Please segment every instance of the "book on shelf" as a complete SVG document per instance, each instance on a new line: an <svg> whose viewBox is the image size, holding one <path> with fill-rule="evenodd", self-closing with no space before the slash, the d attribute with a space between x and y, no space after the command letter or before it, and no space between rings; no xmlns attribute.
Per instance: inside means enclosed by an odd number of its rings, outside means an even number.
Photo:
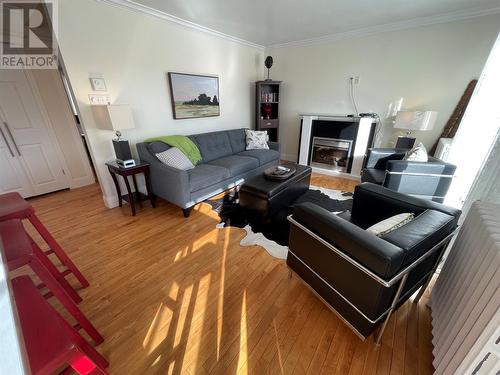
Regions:
<svg viewBox="0 0 500 375"><path fill-rule="evenodd" d="M278 93L262 93L261 96L261 102L267 103L274 102L278 102Z"/></svg>

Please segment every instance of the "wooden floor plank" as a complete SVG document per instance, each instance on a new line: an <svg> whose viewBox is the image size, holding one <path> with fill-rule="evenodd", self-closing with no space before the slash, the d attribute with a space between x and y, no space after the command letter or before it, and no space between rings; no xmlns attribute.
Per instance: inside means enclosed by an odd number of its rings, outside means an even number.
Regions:
<svg viewBox="0 0 500 375"><path fill-rule="evenodd" d="M326 358L323 364L321 369L320 374L334 374L337 368L342 351L346 344L346 338L349 334L349 328L342 323L336 331L333 340L331 344Z"/></svg>
<svg viewBox="0 0 500 375"><path fill-rule="evenodd" d="M394 345L395 321L395 316L397 315L393 314L386 327L380 344L379 353L377 364L377 368L376 373L378 375L386 374L390 374L391 363L392 357L392 352L394 348L393 343Z"/></svg>
<svg viewBox="0 0 500 375"><path fill-rule="evenodd" d="M295 288L281 300L279 305L280 309L268 327L265 333L257 344L247 350L248 354L247 362L238 367L239 372L246 368L247 373L264 373L269 366L271 361L278 349L278 341L284 337L289 327L307 299L308 295L307 291L301 288ZM284 309L283 302L294 301L293 305L289 305ZM289 283L298 283L298 280L289 277Z"/></svg>
<svg viewBox="0 0 500 375"><path fill-rule="evenodd" d="M411 302L407 300L395 313L395 330L393 347L392 354L390 374L393 375L400 375L404 373L405 356L406 346L407 323L408 315L408 306Z"/></svg>
<svg viewBox="0 0 500 375"><path fill-rule="evenodd" d="M370 343L369 347L368 347L366 356L363 368L363 375L369 375L376 374L380 352L380 346L375 345L373 341L373 337L368 339Z"/></svg>
<svg viewBox="0 0 500 375"><path fill-rule="evenodd" d="M297 351L301 354L300 355L292 373L298 375L302 374L306 374L310 364L317 350L326 327L328 326L328 322L330 321L331 311L325 306L320 315L316 320L310 332L309 336L307 340L303 340L303 344L302 348Z"/></svg>
<svg viewBox="0 0 500 375"><path fill-rule="evenodd" d="M78 305L101 332L106 340L96 348L110 361L109 373L114 374L204 374L208 372L230 374L289 374L293 373L330 374L337 372L357 374L389 373L401 368L408 374L432 374L432 352L429 311L425 304L428 293L418 305L408 305L406 329L397 317L405 315L398 311L390 321L381 347L374 345L372 337L362 343L296 276L289 280L285 261L273 258L259 246L242 247L239 243L246 233L240 228L216 228L219 219L208 204L198 204L189 219L184 218L179 208L160 200L154 210L146 202L137 211L137 216L131 217L129 207L107 209L102 202L102 193L96 185L30 199L40 218L90 281L90 287L78 291L84 300ZM312 185L352 192L357 181L313 174ZM40 237L27 225L36 240ZM69 277L70 282L76 286L76 279Z"/></svg>
<svg viewBox="0 0 500 375"><path fill-rule="evenodd" d="M355 351L356 343L360 340L352 331L348 331L348 333L345 339L345 342L343 350L340 355L339 361L335 373L339 375L347 374L349 373Z"/></svg>
<svg viewBox="0 0 500 375"><path fill-rule="evenodd" d="M363 372L365 361L368 354L368 348L372 345L369 340L357 340L355 344L355 348L354 353L352 360L351 366L350 366L348 374L351 375L361 375Z"/></svg>
<svg viewBox="0 0 500 375"><path fill-rule="evenodd" d="M330 346L331 346L337 330L339 326L342 322L338 319L331 319L328 325L324 327L324 332L314 356L308 368L307 373L312 375L320 373L324 363L329 351Z"/></svg>
<svg viewBox="0 0 500 375"><path fill-rule="evenodd" d="M321 315L326 308L323 306L319 306L319 308L313 308L308 317L302 326L299 335L299 339L295 340L295 341L290 351L286 357L283 366L283 372L286 374L292 374L294 369L298 364L302 355L305 349L309 339L313 332L317 320L319 320Z"/></svg>
<svg viewBox="0 0 500 375"><path fill-rule="evenodd" d="M418 361L418 373L421 375L431 373L433 372L432 359L433 361L432 348L431 320L430 311L426 304L428 300L428 292L426 292L422 298L418 305L418 323L419 327L418 332L418 348L419 352Z"/></svg>
<svg viewBox="0 0 500 375"><path fill-rule="evenodd" d="M407 329L406 334L405 353L404 366L405 364L404 373L406 375L414 375L418 374L418 309L418 305L412 301L409 303L408 310Z"/></svg>

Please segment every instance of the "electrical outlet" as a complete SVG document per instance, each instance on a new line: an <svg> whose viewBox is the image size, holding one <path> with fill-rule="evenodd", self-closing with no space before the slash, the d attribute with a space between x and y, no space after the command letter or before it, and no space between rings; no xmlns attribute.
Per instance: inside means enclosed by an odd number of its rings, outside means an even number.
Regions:
<svg viewBox="0 0 500 375"><path fill-rule="evenodd" d="M353 75L349 77L349 80L354 84L359 84L360 80L360 77L356 75Z"/></svg>
<svg viewBox="0 0 500 375"><path fill-rule="evenodd" d="M110 103L110 95L106 94L88 94L89 98L90 104L95 105L106 105Z"/></svg>

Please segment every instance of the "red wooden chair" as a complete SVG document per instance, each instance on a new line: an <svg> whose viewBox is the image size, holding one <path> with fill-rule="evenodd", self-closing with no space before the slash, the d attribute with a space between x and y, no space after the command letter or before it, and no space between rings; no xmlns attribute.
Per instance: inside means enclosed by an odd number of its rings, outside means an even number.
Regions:
<svg viewBox="0 0 500 375"><path fill-rule="evenodd" d="M16 192L9 193L0 195L0 222L11 219L28 219L44 240L49 246L51 249L44 253L47 256L54 253L65 267L68 269L64 271L65 276L66 274L73 273L83 287L87 287L89 284L87 280L81 273L54 238L37 217L33 208L27 201L22 198L20 194Z"/></svg>
<svg viewBox="0 0 500 375"><path fill-rule="evenodd" d="M12 280L12 287L29 363L32 375L44 375L53 374L56 370L60 370L64 365L68 365L80 374L107 374L108 362L90 345L44 300L31 279L27 276L20 276Z"/></svg>
<svg viewBox="0 0 500 375"><path fill-rule="evenodd" d="M69 284L65 287L66 280L56 268L46 257L36 243L31 241L20 220L15 219L7 221L0 222L0 236L4 246L4 252L9 271L14 270L26 265L30 266L34 273L39 277L43 284L38 287L40 289L46 286L51 292L45 297L55 296L72 316L78 321L78 328L82 327L97 344L102 342L103 338L74 302L69 296L72 293L79 297Z"/></svg>

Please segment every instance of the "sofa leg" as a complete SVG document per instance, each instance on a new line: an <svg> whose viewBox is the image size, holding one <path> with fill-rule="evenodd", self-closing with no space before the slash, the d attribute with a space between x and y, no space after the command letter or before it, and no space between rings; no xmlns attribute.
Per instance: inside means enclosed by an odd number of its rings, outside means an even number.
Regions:
<svg viewBox="0 0 500 375"><path fill-rule="evenodd" d="M194 207L190 207L188 208L182 209L184 217L187 218L189 217L191 212L193 208Z"/></svg>

